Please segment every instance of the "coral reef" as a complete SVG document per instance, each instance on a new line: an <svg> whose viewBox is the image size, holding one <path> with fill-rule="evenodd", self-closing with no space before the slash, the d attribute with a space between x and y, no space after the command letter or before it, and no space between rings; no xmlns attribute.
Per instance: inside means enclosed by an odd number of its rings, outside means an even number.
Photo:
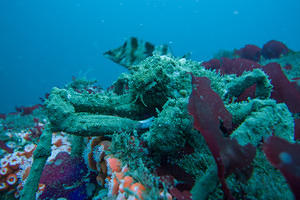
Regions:
<svg viewBox="0 0 300 200"><path fill-rule="evenodd" d="M14 154L21 149L25 152L24 146L34 155L28 157L30 165L19 170L22 176L10 190L19 191L21 199L47 198L88 199L258 199L292 199L296 186L290 182L297 179L297 175L277 164L277 154L285 152L294 159L294 150L288 144L295 143L294 137L299 136L299 122L298 99L299 91L295 84L285 77L280 65L271 63L264 66L258 63L258 47L247 46L236 53L243 58L221 58L202 63L166 55L152 53L141 59L134 54L134 64L128 65L130 59L122 58L129 72L122 74L107 91L96 85L94 81L74 78L72 83L63 88L53 88L43 105L27 115L20 113L18 115L25 118L31 116L39 109L45 110L45 120L31 118L31 125L27 130L18 136L22 141L18 148L9 144L10 138L7 128L0 133L6 136L2 143L4 156ZM274 144L274 138L282 138L275 143L286 144L277 150ZM0 117L0 121L3 125L11 116ZM7 174L1 176L0 180L7 183ZM37 144L36 148L29 148L28 144ZM291 69L299 67L293 61ZM290 157L283 157L286 165ZM291 56L282 51L280 56ZM279 174L276 167L283 171L283 175ZM299 167L299 163L293 163L295 168ZM22 184L16 189L21 180ZM288 88L289 92L282 90ZM291 91L296 94L291 96Z"/></svg>
<svg viewBox="0 0 300 200"><path fill-rule="evenodd" d="M206 122L208 126L200 131L202 135L213 124L220 127L219 134L224 136L229 146L224 148L232 148L239 152L244 152L244 159L249 159L248 166L253 162L263 166L268 164L267 160L260 160L261 149L255 157L253 152L259 145L265 136L271 135L271 129L274 133L291 141L293 133L293 119L286 106L274 103L270 98L272 86L267 76L261 69L247 68L239 68L238 78L234 78L235 75L220 75L214 71L201 67L201 63L194 62L189 60L165 56L153 56L147 58L137 65L131 66L129 74L123 75L113 85L113 89L100 93L91 94L87 92L77 92L71 88L60 89L54 88L45 104L54 131L61 131L80 136L107 136L115 138L114 133L120 134L125 131L132 134L137 130L135 139L141 141L145 146L148 152L147 157L149 161L144 160L145 167L151 169L155 175L155 169L159 170L159 165L153 165L154 161L164 167L184 159L178 152L183 152L183 156L193 155L202 145L194 147L189 139L193 137L192 119L187 110L189 97L192 91L191 73L196 77L206 77L210 80L212 89L233 115L233 126L238 127L234 130L225 124L232 124L218 118L213 122ZM219 175L208 169L213 168L214 164L203 163L196 174L201 174L205 177L217 176L220 178L213 178L217 182L209 186L208 191L217 191L219 179L222 183L226 198L237 197L235 192L230 192L231 188L241 180L229 174L237 172L233 166L240 166L234 156L231 162L228 158L226 164L218 163ZM233 100L252 85L256 85L254 100L238 103ZM187 189L180 188L177 184L174 189L167 188L168 193L179 196L185 194L186 189L191 190L191 186L183 186ZM119 158L129 165L130 170L134 171L138 169L136 162L124 158L130 153L125 151ZM256 189L263 197L264 191L256 187L251 177L251 169L245 175ZM147 126L142 129L143 119L154 117L153 121ZM202 119L209 119L208 115L213 111L205 110ZM249 144L248 150L238 150L238 146ZM168 177L179 177L177 172L169 171ZM101 184L109 177L104 175L102 168ZM220 148L218 154L225 156L224 149ZM186 152L187 146L192 146L193 152ZM120 146L115 153L129 147ZM150 189L149 184L144 184L146 191ZM182 165L182 169L190 171L186 165ZM258 195L245 192L248 197ZM206 157L212 156L208 150ZM157 191L161 191L162 186L158 186ZM229 179L226 187L225 178ZM225 166L227 171L220 170ZM217 161L218 155L213 153ZM204 184L196 183L197 187ZM199 162L197 156L194 162ZM284 178L279 180L284 184ZM252 71L243 73L247 69ZM170 161L162 162L166 158ZM226 139L229 135L232 140ZM273 112L277 115L270 116ZM253 172L257 173L254 166ZM207 101L213 101L214 97ZM257 118L257 122L251 122ZM218 120L222 120L218 126ZM211 196L211 193L203 196ZM207 145L211 143L206 140ZM192 195L199 195L197 192ZM203 108L208 106L199 106Z"/></svg>

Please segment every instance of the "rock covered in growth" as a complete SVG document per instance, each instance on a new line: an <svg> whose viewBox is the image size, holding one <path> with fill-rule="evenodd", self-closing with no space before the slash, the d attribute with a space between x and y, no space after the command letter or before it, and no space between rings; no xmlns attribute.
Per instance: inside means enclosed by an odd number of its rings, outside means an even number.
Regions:
<svg viewBox="0 0 300 200"><path fill-rule="evenodd" d="M235 104L228 105L227 108L233 115L234 123L239 125L230 136L237 139L240 144L244 145L250 142L251 143L256 146L260 144L264 137L272 136L272 134L279 135L289 141L293 141L293 128L294 128L292 115L285 104L278 104L273 100L263 100L256 99L246 102Z"/></svg>
<svg viewBox="0 0 300 200"><path fill-rule="evenodd" d="M171 99L163 106L163 110L159 113L157 117L154 121L152 125L150 130L143 135L144 139L147 143L151 149L156 149L154 150L163 153L168 153L173 152L177 150L183 149L186 143L189 133L191 126L191 121L186 109L187 105L186 99L182 98L177 99Z"/></svg>
<svg viewBox="0 0 300 200"><path fill-rule="evenodd" d="M131 71L132 75L129 82L129 92L132 93L136 100L140 103L147 107L155 107L160 109L167 101L170 98L184 98L188 97L191 91L191 79L189 73L193 72L200 76L201 75L209 77L212 81L212 87L220 93L224 92L223 87L224 81L218 75L213 72L208 70L204 70L200 65L200 63L191 61L184 58L178 59L166 56L154 56L146 59L139 64L140 65L133 66Z"/></svg>
<svg viewBox="0 0 300 200"><path fill-rule="evenodd" d="M156 109L161 110L168 99L185 98L189 96L191 88L191 82L189 73L193 71L197 74L209 77L212 81L212 87L221 95L225 93L224 83L226 81L211 71L202 69L199 62L187 61L185 58L177 59L165 56L151 56L138 65L132 66L130 75L125 76L128 86L128 91L119 93L119 95L109 91L101 93L90 93L87 91L78 92L71 88L62 89L54 88L46 102L46 109L49 115L49 119L53 126L54 131L63 130L70 133L78 135L97 135L110 134L116 131L123 130L132 130L135 128L139 128L140 124L137 120L142 120L157 114ZM116 112L118 116L114 116ZM101 124L97 123L101 120Z"/></svg>
<svg viewBox="0 0 300 200"><path fill-rule="evenodd" d="M257 69L253 69L253 71L245 72L244 71L243 76L240 76L234 79L229 83L227 85L227 92L225 95L226 98L238 97L244 93L247 89L254 85L255 85L255 98L266 99L270 97L272 89L272 86L268 77L262 70Z"/></svg>
<svg viewBox="0 0 300 200"><path fill-rule="evenodd" d="M209 120L213 113L204 103L194 108L202 110L201 120L205 122L205 128L199 133L217 132L219 136L210 145L217 141L217 150L212 148L216 160L222 158L224 162L219 163L219 177L223 184L223 188L229 198L229 191L235 191L231 188L240 183L240 181L229 176L225 182L226 177L237 168L244 168L245 166L239 164L237 155L242 155L249 152L249 158L246 155L247 165L253 160L253 146L258 146L260 140L271 129L282 130L281 135L291 135L291 124L292 118L287 117L286 121L279 121L287 116L288 111L285 107L281 107L275 103L271 105L268 104L271 90L270 82L267 75L261 70L249 65L250 72L243 73L245 66L237 65L238 75L225 73L221 76L217 71L203 68L200 63L172 57L154 55L129 68L129 74L123 75L117 80L109 91L96 93L91 93L83 90L78 92L71 88L60 89L54 88L46 103L46 107L54 130L63 130L72 134L84 136L97 136L112 135L113 139L125 130L128 134L137 133L143 144L141 148L131 148L124 150L124 145L113 145L116 152L124 152L119 159L134 158L142 159L141 154L148 158L150 163L157 163L153 167L160 164L164 159L167 166L178 163L183 160L180 154L185 151L188 146L192 146L197 154L192 151L187 154L193 154L190 166L183 165L185 170L194 174L201 174L207 177L211 177L206 170L214 167L213 162L202 162L201 158L213 158L208 151L203 152L204 140L200 140L200 145L192 145L191 139L196 134L191 125L192 121L187 111L187 105L193 88L191 73L196 77L204 77L211 82L210 87L215 95L208 101L215 102L217 97L233 115L234 128L240 127L232 131L231 120L226 120L218 113L213 120ZM256 95L250 97L261 103L244 102L240 104L234 101L241 93L252 85L256 85ZM263 112L265 121L257 129L251 121L251 117ZM247 140L248 135L242 135L247 139L240 139L239 132L241 127L251 131L246 133L257 136L255 141ZM259 197L264 195L254 195L255 190L264 193L263 189L259 189L252 180L256 178L249 180L254 190L250 190L249 197L253 195ZM148 123L143 127L144 119L154 116L153 122ZM259 160L255 157L255 162L259 161L262 166L266 165L266 160ZM217 183L211 186L208 190L212 191L216 190ZM190 170L191 166L196 166L200 164L199 169ZM239 146L250 143L245 149ZM200 152L206 156L196 157ZM234 150L232 156L227 150ZM203 94L198 97L206 99ZM233 197L239 195L232 192ZM174 187L181 193L180 188ZM263 176L260 172L255 174ZM103 179L98 178L102 184ZM245 192L236 188L241 193ZM273 115L268 112L277 113ZM125 147L133 143L128 143ZM133 170L133 166L128 166ZM265 180L270 180L268 176ZM282 178L279 183L283 183ZM230 134L231 139L227 138ZM211 180L219 180L215 178Z"/></svg>

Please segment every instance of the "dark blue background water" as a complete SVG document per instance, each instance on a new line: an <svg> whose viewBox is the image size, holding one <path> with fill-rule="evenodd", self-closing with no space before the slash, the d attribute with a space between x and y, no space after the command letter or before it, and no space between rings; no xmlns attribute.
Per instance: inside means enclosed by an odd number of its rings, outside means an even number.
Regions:
<svg viewBox="0 0 300 200"><path fill-rule="evenodd" d="M238 48L250 43L256 44L260 46L269 40L274 39L282 41L290 48L294 50L300 50L300 0L294 0L194 0L122 0L30 0L24 1L0 0L0 113L13 111L15 106L39 103L39 99L54 86L61 87L71 80L72 75L78 76L85 75L89 78L96 78L102 86L107 87L113 82L124 69L103 57L102 53L123 43L126 38L133 36L158 44L169 43L175 55L180 56L187 52L192 52L192 58L196 60L208 59L220 49L229 49Z"/></svg>

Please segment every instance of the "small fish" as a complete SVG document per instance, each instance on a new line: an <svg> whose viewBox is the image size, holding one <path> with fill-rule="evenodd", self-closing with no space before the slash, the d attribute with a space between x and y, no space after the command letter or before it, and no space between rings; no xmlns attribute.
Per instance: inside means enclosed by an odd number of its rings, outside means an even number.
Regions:
<svg viewBox="0 0 300 200"><path fill-rule="evenodd" d="M130 66L135 65L139 63L143 60L150 56L155 55L166 55L170 56L172 55L170 49L168 45L160 45L156 46L152 44L149 42L141 40L135 37L131 37L127 40L126 40L124 44L116 49L110 50L104 53L104 56L116 63L121 65L127 68L130 68Z"/></svg>

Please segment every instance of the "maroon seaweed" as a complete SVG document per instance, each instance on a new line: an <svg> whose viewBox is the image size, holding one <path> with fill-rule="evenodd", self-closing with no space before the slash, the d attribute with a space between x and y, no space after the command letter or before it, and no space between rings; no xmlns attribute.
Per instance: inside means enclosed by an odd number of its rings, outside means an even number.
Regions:
<svg viewBox="0 0 300 200"><path fill-rule="evenodd" d="M221 67L221 63L219 59L212 59L206 62L202 62L201 65L205 67L207 69L214 69L218 71Z"/></svg>
<svg viewBox="0 0 300 200"><path fill-rule="evenodd" d="M253 61L247 59L241 58L230 59L228 58L222 58L221 63L222 63L221 68L220 70L221 74L235 74L238 76L242 75L243 72L247 71L251 71L256 68L260 68L261 66L257 63Z"/></svg>
<svg viewBox="0 0 300 200"><path fill-rule="evenodd" d="M42 107L42 106L41 104L37 104L33 106L23 107L25 106L17 107L16 106L16 111L20 113L22 114L20 115L27 115L32 114L33 111L38 108Z"/></svg>
<svg viewBox="0 0 300 200"><path fill-rule="evenodd" d="M295 129L294 134L294 140L300 140L300 119L295 119L294 122L295 124L294 131Z"/></svg>
<svg viewBox="0 0 300 200"><path fill-rule="evenodd" d="M240 56L242 58L251 60L257 62L260 60L261 52L261 48L257 47L259 46L249 44L244 47L238 50L235 50L235 54Z"/></svg>
<svg viewBox="0 0 300 200"><path fill-rule="evenodd" d="M252 172L251 163L255 156L256 152L255 147L250 144L243 146L239 145L238 142L234 139L225 138L220 128L220 124L222 123L225 129L230 130L232 129L232 116L226 109L221 98L220 98L218 94L213 91L210 86L210 80L205 77L193 77L192 75L193 91L189 99L188 109L190 114L194 117L194 128L200 132L204 138L214 158L217 165L219 179L222 185L222 189L224 192L224 197L227 199L233 199L230 191L226 183L225 178L233 172L250 171Z"/></svg>
<svg viewBox="0 0 300 200"><path fill-rule="evenodd" d="M6 118L6 114L2 113L0 113L0 119L1 119L5 120Z"/></svg>
<svg viewBox="0 0 300 200"><path fill-rule="evenodd" d="M275 40L271 40L265 44L264 45L261 52L262 56L267 59L278 58L282 55L286 55L289 51L289 50L286 45L281 42Z"/></svg>
<svg viewBox="0 0 300 200"><path fill-rule="evenodd" d="M300 111L300 104L299 106L300 98L300 93L295 82L290 82L283 72L280 65L277 63L270 63L264 66L263 67L263 71L270 77L272 85L273 85L273 90L270 97L276 100L280 103L284 102L285 103L286 103L289 109L292 113L299 113Z"/></svg>
<svg viewBox="0 0 300 200"><path fill-rule="evenodd" d="M222 74L235 74L238 76L239 76L245 71L251 71L256 68L260 68L262 66L257 63L251 60L246 59L242 58L238 58L232 59L224 57L219 60L217 59L213 59L207 62L203 62L202 65L207 69L214 69Z"/></svg>
<svg viewBox="0 0 300 200"><path fill-rule="evenodd" d="M265 154L266 154L267 158L274 167L279 169L287 181L291 189L295 196L295 199L300 199L300 158L299 154L300 150L300 144L293 144L281 138L274 136L270 136L265 142L263 145L263 149Z"/></svg>

